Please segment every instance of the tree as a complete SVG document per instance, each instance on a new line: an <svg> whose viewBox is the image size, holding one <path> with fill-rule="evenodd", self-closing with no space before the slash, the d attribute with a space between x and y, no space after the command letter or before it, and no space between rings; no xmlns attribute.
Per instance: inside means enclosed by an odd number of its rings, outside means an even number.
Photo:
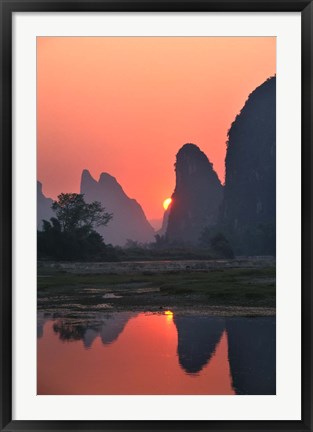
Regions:
<svg viewBox="0 0 313 432"><path fill-rule="evenodd" d="M48 221L43 220L43 231L38 231L38 259L45 258L59 260L117 260L116 252L113 247L104 243L103 239L99 233L95 231L96 227L107 225L112 218L112 214L106 213L100 202L95 201L89 204L85 202L82 194L64 193L58 196L58 200L53 202L52 207L56 215Z"/></svg>
<svg viewBox="0 0 313 432"><path fill-rule="evenodd" d="M91 230L97 227L107 225L112 218L112 214L105 212L105 208L102 207L100 202L96 201L89 204L84 201L84 194L68 193L63 193L58 196L58 200L53 202L52 207L56 214L57 219L62 227L62 231L67 232L71 232L79 228L85 227Z"/></svg>
<svg viewBox="0 0 313 432"><path fill-rule="evenodd" d="M222 232L216 230L216 228L212 228L206 227L203 231L199 239L199 246L206 248L210 248L214 254L218 257L225 258L230 258L230 259L234 258L234 253L230 243L226 237Z"/></svg>
<svg viewBox="0 0 313 432"><path fill-rule="evenodd" d="M234 253L232 248L229 242L226 238L222 233L219 233L212 237L210 242L213 250L215 252L221 257L233 259L234 257Z"/></svg>
<svg viewBox="0 0 313 432"><path fill-rule="evenodd" d="M168 242L165 236L165 235L156 234L154 237L155 237L155 243L152 244L152 246L156 249L168 248Z"/></svg>

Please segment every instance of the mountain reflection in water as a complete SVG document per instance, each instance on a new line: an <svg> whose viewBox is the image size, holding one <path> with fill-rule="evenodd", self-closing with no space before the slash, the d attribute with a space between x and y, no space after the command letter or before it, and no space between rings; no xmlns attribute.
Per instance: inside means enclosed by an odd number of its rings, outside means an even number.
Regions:
<svg viewBox="0 0 313 432"><path fill-rule="evenodd" d="M38 314L38 394L216 394L276 394L276 356L275 317L255 318L232 318L185 316L174 316L169 310L163 314L149 314L129 312L107 313L99 313L87 318L72 318L68 317L55 319Z"/></svg>

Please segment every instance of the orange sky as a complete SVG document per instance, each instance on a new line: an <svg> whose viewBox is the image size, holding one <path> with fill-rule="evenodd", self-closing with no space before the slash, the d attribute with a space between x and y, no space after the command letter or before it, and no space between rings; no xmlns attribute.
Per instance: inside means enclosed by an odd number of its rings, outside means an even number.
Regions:
<svg viewBox="0 0 313 432"><path fill-rule="evenodd" d="M228 129L250 93L276 71L276 39L269 37L216 38L209 37L37 37L37 111L38 179L42 182L45 195L54 198L61 192L79 192L80 174L85 167L97 180L100 172L107 172L116 177L129 197L137 199L149 219L161 218L163 213L162 201L173 193L175 182L174 165L176 153L183 144L189 142L195 143L206 153L222 181L224 180L224 162Z"/></svg>

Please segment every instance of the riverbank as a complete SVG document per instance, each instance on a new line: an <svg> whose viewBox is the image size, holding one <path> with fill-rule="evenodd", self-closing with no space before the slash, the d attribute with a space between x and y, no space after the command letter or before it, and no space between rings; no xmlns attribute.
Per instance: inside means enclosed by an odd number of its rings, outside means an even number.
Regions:
<svg viewBox="0 0 313 432"><path fill-rule="evenodd" d="M194 314L228 316L260 316L275 315L276 288L275 279L276 271L273 261L256 259L250 260L240 260L197 262L184 261L154 263L153 270L147 270L146 263L131 263L137 270L121 263L112 263L111 272L107 272L109 263L101 263L103 272L99 272L99 263L85 263L85 267L79 270L79 263L66 263L60 270L60 265L38 266L38 309L49 313L86 315L92 312L130 310L148 312L159 312L170 310L178 314ZM122 271L116 271L116 264Z"/></svg>
<svg viewBox="0 0 313 432"><path fill-rule="evenodd" d="M66 262L44 261L38 261L38 274L53 274L56 272L63 272L79 274L118 274L165 273L176 271L196 271L222 269L232 269L236 268L249 269L271 267L275 267L276 263L275 258L271 256L258 256L254 257L238 257L234 259L226 259L170 260L129 261L115 262Z"/></svg>

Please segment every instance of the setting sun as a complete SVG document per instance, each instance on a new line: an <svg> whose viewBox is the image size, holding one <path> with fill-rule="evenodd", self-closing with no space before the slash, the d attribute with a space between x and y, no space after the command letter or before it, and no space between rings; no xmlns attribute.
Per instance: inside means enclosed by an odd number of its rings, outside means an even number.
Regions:
<svg viewBox="0 0 313 432"><path fill-rule="evenodd" d="M170 205L172 201L172 199L170 198L168 198L164 200L163 205L164 209L167 210Z"/></svg>
<svg viewBox="0 0 313 432"><path fill-rule="evenodd" d="M166 317L167 322L171 322L173 319L174 313L172 311L168 310L167 309L164 313L164 314Z"/></svg>

